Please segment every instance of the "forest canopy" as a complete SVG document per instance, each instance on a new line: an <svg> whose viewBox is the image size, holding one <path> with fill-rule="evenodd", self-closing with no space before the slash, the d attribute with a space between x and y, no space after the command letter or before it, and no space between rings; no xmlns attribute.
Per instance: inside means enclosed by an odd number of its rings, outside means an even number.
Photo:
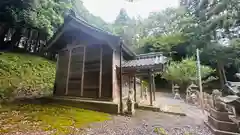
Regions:
<svg viewBox="0 0 240 135"><path fill-rule="evenodd" d="M200 49L201 55L201 63L210 67L216 70L220 80L233 79L233 74L239 70L240 56L240 1L238 0L180 0L179 7L173 8L168 8L162 11L150 13L147 18L135 17L130 17L125 9L121 9L118 15L113 23L108 23L99 17L91 14L83 4L81 0L9 0L0 2L0 24L1 29L0 34L0 49L7 48L21 47L28 52L39 53L44 53L43 49L46 45L47 41L64 22L64 17L70 13L74 12L76 16L99 28L113 33L122 37L124 41L131 49L137 53L162 52L174 61L180 61L188 57L195 57L196 48ZM55 54L50 55L54 58Z"/></svg>

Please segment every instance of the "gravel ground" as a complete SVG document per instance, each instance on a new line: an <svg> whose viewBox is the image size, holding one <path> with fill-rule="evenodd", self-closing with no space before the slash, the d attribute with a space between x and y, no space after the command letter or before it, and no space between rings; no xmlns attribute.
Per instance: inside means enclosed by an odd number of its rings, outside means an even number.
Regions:
<svg viewBox="0 0 240 135"><path fill-rule="evenodd" d="M141 110L137 110L135 116L133 117L119 116L112 116L112 120L96 123L91 124L88 126L82 129L74 130L77 132L72 134L75 135L213 135L210 131L204 124L201 118L196 116L179 116L166 114L158 112L145 111ZM3 135L48 135L52 134L52 132L37 131L35 132L30 132L26 133L18 132L6 134ZM160 130L164 130L165 134L158 134L153 130L157 128L156 127Z"/></svg>
<svg viewBox="0 0 240 135"><path fill-rule="evenodd" d="M113 116L112 120L100 123L96 123L92 124L87 128L86 127L84 135L159 135L155 132L154 131L155 127L159 127L157 128L161 130L164 130L167 135L213 135L210 131L204 124L202 120L198 117L180 116L165 114L157 112L156 112L137 110L136 115L137 116L131 117L117 116Z"/></svg>

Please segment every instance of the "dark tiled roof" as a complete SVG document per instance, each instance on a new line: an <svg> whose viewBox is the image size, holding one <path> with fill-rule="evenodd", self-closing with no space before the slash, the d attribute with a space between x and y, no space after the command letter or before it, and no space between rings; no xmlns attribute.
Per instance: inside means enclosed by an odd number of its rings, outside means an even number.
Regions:
<svg viewBox="0 0 240 135"><path fill-rule="evenodd" d="M141 54L136 56L136 59L127 61L124 61L122 67L144 67L161 65L167 62L167 58L160 53L149 53L145 54Z"/></svg>
<svg viewBox="0 0 240 135"><path fill-rule="evenodd" d="M80 30L96 38L97 37L100 39L108 42L108 45L111 45L112 48L112 46L115 48L119 47L121 41L123 41L120 36L117 36L111 33L96 27L92 25L91 25L82 19L71 15L68 15L65 19L65 21L63 25L59 28L52 38L48 41L47 45L46 50L50 50L51 48L55 48L52 46L58 46L58 45L54 43L57 41L61 34L63 34L66 29L67 25L68 25L77 29L82 29ZM123 46L123 51L127 54L132 57L134 57L136 56L134 52L129 49L124 43ZM72 23L77 25L71 25Z"/></svg>

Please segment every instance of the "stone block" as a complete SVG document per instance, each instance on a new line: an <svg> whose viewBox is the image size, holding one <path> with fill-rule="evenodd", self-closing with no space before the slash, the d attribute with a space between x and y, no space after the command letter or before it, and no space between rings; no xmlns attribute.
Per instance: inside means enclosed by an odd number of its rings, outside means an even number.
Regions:
<svg viewBox="0 0 240 135"><path fill-rule="evenodd" d="M56 103L70 106L77 107L84 109L92 110L102 112L114 114L116 114L120 113L120 111L119 104L108 101L99 101L87 99L73 98L75 99L67 98L61 97L63 98L52 98L53 103Z"/></svg>
<svg viewBox="0 0 240 135"><path fill-rule="evenodd" d="M230 132L224 131L219 130L212 126L208 121L204 121L204 122L210 129L215 135L240 135L239 133Z"/></svg>
<svg viewBox="0 0 240 135"><path fill-rule="evenodd" d="M208 123L214 127L216 129L221 131L225 131L237 133L238 132L238 128L237 124L236 124L232 122L221 121L216 119L211 116L208 116Z"/></svg>
<svg viewBox="0 0 240 135"><path fill-rule="evenodd" d="M218 111L215 109L211 108L210 111L210 115L214 118L220 121L233 122L229 119L229 115L232 115L230 113L226 112L222 112Z"/></svg>

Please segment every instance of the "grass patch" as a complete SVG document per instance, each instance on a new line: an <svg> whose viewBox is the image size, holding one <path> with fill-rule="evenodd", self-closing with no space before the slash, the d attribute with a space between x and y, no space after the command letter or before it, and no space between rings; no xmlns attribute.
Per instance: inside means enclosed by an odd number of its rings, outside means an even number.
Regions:
<svg viewBox="0 0 240 135"><path fill-rule="evenodd" d="M110 119L110 114L103 113L82 109L77 108L58 105L52 105L48 104L48 105L25 104L9 104L7 105L3 105L0 110L0 126L0 133L24 132L39 131L47 131L51 134L57 134L55 135L64 134L73 134L79 131L80 128L93 122L105 121Z"/></svg>

